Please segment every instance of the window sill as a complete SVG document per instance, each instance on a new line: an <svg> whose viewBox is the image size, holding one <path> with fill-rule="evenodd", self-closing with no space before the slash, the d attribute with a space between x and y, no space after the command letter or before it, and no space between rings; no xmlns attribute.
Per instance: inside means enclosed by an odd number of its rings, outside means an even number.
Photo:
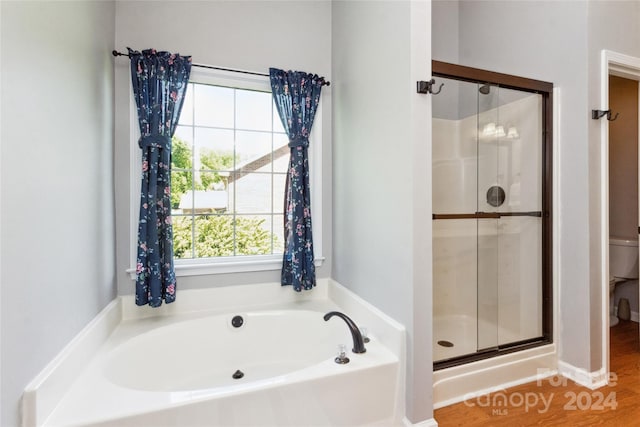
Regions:
<svg viewBox="0 0 640 427"><path fill-rule="evenodd" d="M227 258L229 259L212 260L207 262L202 260L176 260L174 268L175 268L176 277L206 275L235 273L280 270L282 267L282 255L270 257L244 257L240 259ZM134 267L126 270L132 280L136 280L136 271ZM316 257L314 263L316 267L321 267L325 258L323 257Z"/></svg>

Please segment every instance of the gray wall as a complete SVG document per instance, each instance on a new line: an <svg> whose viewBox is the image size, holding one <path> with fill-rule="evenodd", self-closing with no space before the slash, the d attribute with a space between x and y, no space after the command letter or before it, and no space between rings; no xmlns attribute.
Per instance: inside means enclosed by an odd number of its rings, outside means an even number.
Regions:
<svg viewBox="0 0 640 427"><path fill-rule="evenodd" d="M493 1L461 1L460 6L460 62L465 65L552 82L561 89L561 123L554 123L560 130L560 175L553 178L560 180L560 206L554 207L561 212L561 223L554 228L554 233L560 233L560 276L560 331L554 331L559 346L561 360L589 371L591 367L589 270L584 267L589 265L589 153L585 143L588 138L587 92L587 2ZM561 242L572 242L568 246Z"/></svg>
<svg viewBox="0 0 640 427"><path fill-rule="evenodd" d="M588 6L587 22L588 28L588 75L587 90L588 98L587 111L609 104L606 99L603 103L600 96L601 78L601 50L606 49L640 58L640 1L589 1ZM602 303L602 287L608 288L608 282L602 283L601 260L603 255L601 249L602 218L600 214L601 178L602 144L600 134L601 121L588 120L589 174L590 209L589 223L591 244L589 248L590 258L591 331L591 339L593 346L591 357L592 370L596 370L607 361L603 361L599 349L602 345L603 328L607 325L601 325L600 318Z"/></svg>
<svg viewBox="0 0 640 427"><path fill-rule="evenodd" d="M554 332L562 361L591 372L603 367L601 311L602 297L600 235L601 231L600 202L600 123L589 118L589 110L600 106L600 53L603 48L639 57L640 41L638 25L640 2L610 1L555 2L527 1L458 1L458 26L436 24L439 20L446 22L454 20L455 7L447 2L434 1L434 59L450 61L457 56L451 51L456 29L459 46L457 54L459 64L553 82L560 91L560 123L553 123L560 131L559 164L560 204L554 208L560 211L560 223L555 225L554 232L560 237L559 270L559 330ZM443 27L443 34L436 34L436 25Z"/></svg>
<svg viewBox="0 0 640 427"><path fill-rule="evenodd" d="M1 164L1 300L2 416L0 424L7 427L20 425L19 404L24 387L115 295L113 160L113 62L110 53L114 36L114 2L14 2L2 1L1 6L2 159Z"/></svg>
<svg viewBox="0 0 640 427"><path fill-rule="evenodd" d="M332 7L334 113L333 156L334 178L333 233L334 255L332 277L406 326L408 330L407 415L411 421L418 422L432 417L431 294L430 148L430 98L415 93L415 80L428 78L430 71L430 5L426 2L390 1L335 1Z"/></svg>
<svg viewBox="0 0 640 427"><path fill-rule="evenodd" d="M460 20L459 16L460 10L459 1L441 0L432 1L432 58L437 60L456 64L459 63L460 35Z"/></svg>
<svg viewBox="0 0 640 427"><path fill-rule="evenodd" d="M331 1L171 1L143 2L137 1L117 1L115 47L123 52L127 46L139 50L153 48L191 55L195 63L268 73L269 67L313 72L331 79ZM131 240L130 205L130 179L139 180L137 169L131 177L130 164L130 75L126 58L118 58L115 68L115 112L116 128L115 143L117 242L117 266L118 294L133 294L135 286L126 270L131 267L131 252L135 245ZM332 86L323 88L322 96L323 138L323 254L326 259L322 267L317 269L317 278L329 277L331 270L331 197L331 130ZM178 277L179 289L198 288L268 282L280 282L280 270L274 271ZM304 27L304 36L291 36L292 25L300 25L300 35Z"/></svg>

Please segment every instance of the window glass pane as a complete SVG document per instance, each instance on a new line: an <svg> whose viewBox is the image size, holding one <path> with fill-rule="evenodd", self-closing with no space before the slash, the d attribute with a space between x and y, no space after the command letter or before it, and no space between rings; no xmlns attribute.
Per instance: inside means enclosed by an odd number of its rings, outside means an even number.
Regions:
<svg viewBox="0 0 640 427"><path fill-rule="evenodd" d="M273 236L274 240L273 251L276 254L280 254L284 253L284 224L283 226L284 216L282 215L273 215Z"/></svg>
<svg viewBox="0 0 640 427"><path fill-rule="evenodd" d="M193 258L193 248L192 233L193 221L192 217L186 216L178 216L172 216L173 222L173 240L174 258L180 259Z"/></svg>
<svg viewBox="0 0 640 427"><path fill-rule="evenodd" d="M172 140L172 149L171 166L172 170L181 169L191 170L193 166L193 146L192 127L178 126Z"/></svg>
<svg viewBox="0 0 640 427"><path fill-rule="evenodd" d="M209 257L230 256L234 255L234 233L235 229L232 215L197 215L195 221L196 251L196 257Z"/></svg>
<svg viewBox="0 0 640 427"><path fill-rule="evenodd" d="M194 205L195 213L203 214L206 213L217 213L226 212L229 207L229 195L227 190L228 182L228 173L224 172L205 172L195 171L194 178L196 189L194 196Z"/></svg>
<svg viewBox="0 0 640 427"><path fill-rule="evenodd" d="M227 130L204 128L195 128L195 150L197 155L194 159L194 168L198 170L203 169L211 169L220 170L224 167L228 170L234 169L234 134L233 130Z"/></svg>
<svg viewBox="0 0 640 427"><path fill-rule="evenodd" d="M271 138L272 133L262 132L258 132L236 131L236 154L238 161L236 168L245 172L271 172L272 154Z"/></svg>
<svg viewBox="0 0 640 427"><path fill-rule="evenodd" d="M290 158L290 147L288 147L288 137L283 134L274 134L273 159L274 157L273 170L275 172L285 172L287 171Z"/></svg>
<svg viewBox="0 0 640 427"><path fill-rule="evenodd" d="M273 205L272 209L274 213L283 213L284 211L285 190L286 182L286 174L284 173L273 174Z"/></svg>
<svg viewBox="0 0 640 427"><path fill-rule="evenodd" d="M172 139L172 144L175 144L175 141L178 140L182 142L191 151L193 144L193 128L190 126L178 125ZM176 149L172 146L172 152Z"/></svg>
<svg viewBox="0 0 640 427"><path fill-rule="evenodd" d="M236 244L236 255L264 255L272 253L273 240L272 231L272 219L270 215L238 215L236 218L236 231L237 235Z"/></svg>
<svg viewBox="0 0 640 427"><path fill-rule="evenodd" d="M283 126L278 112L275 106L275 103L272 102L272 114L273 128L273 132L283 133L287 133L286 132Z"/></svg>
<svg viewBox="0 0 640 427"><path fill-rule="evenodd" d="M199 189L209 191L225 191L228 189L229 183L230 172L223 170L219 171L201 170L195 172L196 189Z"/></svg>
<svg viewBox="0 0 640 427"><path fill-rule="evenodd" d="M234 156L232 152L218 151L206 148L203 148L198 151L199 169L201 171L218 171L218 176L223 177L223 176L228 177L233 169L235 164L238 163L234 160Z"/></svg>
<svg viewBox="0 0 640 427"><path fill-rule="evenodd" d="M188 84L179 119L179 124L188 125L193 125L193 84Z"/></svg>
<svg viewBox="0 0 640 427"><path fill-rule="evenodd" d="M172 212L180 213L185 209L192 209L192 201L186 193L191 193L193 186L193 172L187 171L171 170L171 204Z"/></svg>
<svg viewBox="0 0 640 427"><path fill-rule="evenodd" d="M230 172L227 183L227 188L229 200L228 211L230 213L236 213L236 181L239 175L239 174L235 172Z"/></svg>
<svg viewBox="0 0 640 427"><path fill-rule="evenodd" d="M271 180L270 174L251 173L249 174L239 175L235 183L235 212L240 213L267 213L271 212L272 201Z"/></svg>
<svg viewBox="0 0 640 427"><path fill-rule="evenodd" d="M236 90L236 128L247 130L254 130L271 131L272 126L271 122L272 118L272 97L271 93L243 90Z"/></svg>
<svg viewBox="0 0 640 427"><path fill-rule="evenodd" d="M195 107L194 118L194 124L198 126L207 126L229 128L233 128L234 124L234 89L207 85L196 85L194 92L194 103Z"/></svg>

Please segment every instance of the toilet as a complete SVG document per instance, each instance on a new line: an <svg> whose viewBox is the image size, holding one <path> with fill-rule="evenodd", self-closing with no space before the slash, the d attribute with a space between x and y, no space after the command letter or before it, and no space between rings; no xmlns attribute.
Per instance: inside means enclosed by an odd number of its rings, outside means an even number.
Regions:
<svg viewBox="0 0 640 427"><path fill-rule="evenodd" d="M637 236L630 238L614 236L610 236L609 245L609 268L610 316L610 326L615 326L619 320L614 311L614 293L616 284L629 280L638 279L638 243Z"/></svg>

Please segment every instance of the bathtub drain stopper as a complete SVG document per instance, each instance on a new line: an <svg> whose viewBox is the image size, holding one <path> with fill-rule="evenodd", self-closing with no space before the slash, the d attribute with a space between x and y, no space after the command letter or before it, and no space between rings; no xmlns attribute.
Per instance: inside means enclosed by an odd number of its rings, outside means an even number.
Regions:
<svg viewBox="0 0 640 427"><path fill-rule="evenodd" d="M236 371L232 376L233 379L239 379L243 378L244 374L242 371L238 370L236 370Z"/></svg>
<svg viewBox="0 0 640 427"><path fill-rule="evenodd" d="M244 322L244 320L242 316L237 315L233 317L231 323L234 328L238 328L242 326Z"/></svg>

